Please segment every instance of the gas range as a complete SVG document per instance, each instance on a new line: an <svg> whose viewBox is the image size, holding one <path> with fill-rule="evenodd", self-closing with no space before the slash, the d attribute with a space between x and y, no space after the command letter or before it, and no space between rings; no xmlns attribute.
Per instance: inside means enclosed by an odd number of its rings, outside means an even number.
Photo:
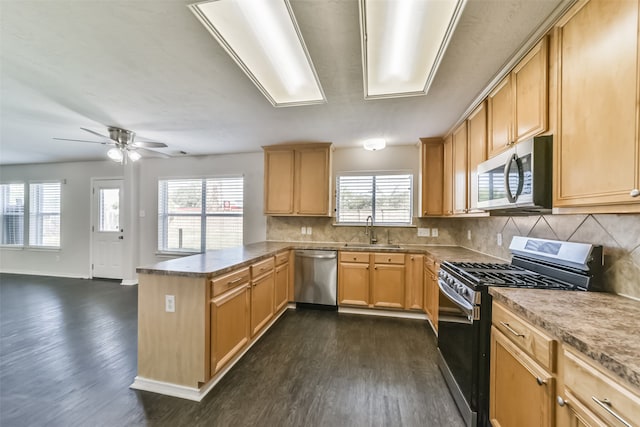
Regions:
<svg viewBox="0 0 640 427"><path fill-rule="evenodd" d="M440 267L438 282L441 294L449 300L449 304L441 305L438 317L438 336L439 366L467 426L490 426L488 411L489 403L489 379L491 315L491 297L488 292L490 286L577 291L593 291L602 290L602 268L603 264L602 247L588 244L547 240L515 236L509 248L512 255L511 263L489 263L443 262Z"/></svg>

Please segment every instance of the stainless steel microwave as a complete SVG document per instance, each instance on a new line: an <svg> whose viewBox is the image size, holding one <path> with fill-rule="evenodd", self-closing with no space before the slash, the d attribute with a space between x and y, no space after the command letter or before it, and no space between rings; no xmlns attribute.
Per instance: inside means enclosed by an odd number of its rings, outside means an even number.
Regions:
<svg viewBox="0 0 640 427"><path fill-rule="evenodd" d="M528 214L550 212L552 205L552 136L542 136L520 142L504 152L480 164L477 169L478 178L477 185L477 205L479 209L487 210L494 214Z"/></svg>

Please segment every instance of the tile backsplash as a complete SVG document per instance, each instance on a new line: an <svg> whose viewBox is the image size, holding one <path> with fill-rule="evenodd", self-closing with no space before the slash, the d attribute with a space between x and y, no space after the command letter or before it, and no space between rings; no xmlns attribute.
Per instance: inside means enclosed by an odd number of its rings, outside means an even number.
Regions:
<svg viewBox="0 0 640 427"><path fill-rule="evenodd" d="M593 215L552 215L517 217L447 218L418 219L416 224L420 227L438 229L438 237L418 237L416 228L376 227L377 240L382 243L414 244L459 245L507 260L511 257L507 248L513 236L518 235L550 239L600 244L604 245L605 265L605 280L608 291L640 299L640 214L595 214ZM333 226L334 218L293 217L267 217L267 240L298 241L338 242L362 243L367 242L363 227ZM301 227L311 227L311 234L301 234ZM502 235L502 245L498 245L498 234Z"/></svg>

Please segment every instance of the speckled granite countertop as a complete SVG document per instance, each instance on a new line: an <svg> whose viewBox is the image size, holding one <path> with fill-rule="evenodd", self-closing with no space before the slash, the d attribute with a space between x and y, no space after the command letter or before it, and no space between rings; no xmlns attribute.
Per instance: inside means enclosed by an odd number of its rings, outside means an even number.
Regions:
<svg viewBox="0 0 640 427"><path fill-rule="evenodd" d="M493 298L538 327L592 359L598 364L640 391L640 302L613 294L594 292L519 289L491 287L489 291Z"/></svg>
<svg viewBox="0 0 640 427"><path fill-rule="evenodd" d="M466 262L486 262L503 263L507 261L464 248L451 246L407 245L398 245L398 247L390 247L382 245L367 245L351 243L347 244L343 243L271 242L259 242L239 247L209 251L205 253L165 261L149 266L138 267L136 271L140 274L154 274L196 277L209 277L225 273L239 267L247 266L262 259L269 257L280 251L287 249L315 249L381 252L402 252L421 253L430 255L440 262L444 260Z"/></svg>

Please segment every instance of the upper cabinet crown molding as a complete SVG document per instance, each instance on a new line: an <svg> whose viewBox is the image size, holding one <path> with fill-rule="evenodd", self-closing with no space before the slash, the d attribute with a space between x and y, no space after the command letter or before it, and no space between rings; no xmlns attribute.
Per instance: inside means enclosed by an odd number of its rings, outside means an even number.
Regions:
<svg viewBox="0 0 640 427"><path fill-rule="evenodd" d="M268 146L263 147L265 164L264 175L264 214L269 215L296 216L330 216L331 175L332 143L305 143Z"/></svg>

